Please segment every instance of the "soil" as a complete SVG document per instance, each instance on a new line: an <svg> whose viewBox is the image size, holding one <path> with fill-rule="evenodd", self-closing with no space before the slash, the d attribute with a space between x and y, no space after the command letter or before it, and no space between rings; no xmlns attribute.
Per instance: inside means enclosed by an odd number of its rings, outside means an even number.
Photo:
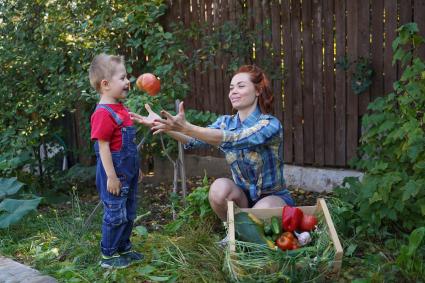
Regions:
<svg viewBox="0 0 425 283"><path fill-rule="evenodd" d="M141 200L140 201L142 212L141 214L148 213L141 221L149 230L159 230L165 224L172 220L172 212L170 196L173 190L173 183L150 183L149 178L145 178L140 188L139 196ZM325 192L321 193L306 191L301 188L289 187L288 188L297 206L304 206L315 205L317 201L317 198L324 197L329 194ZM187 179L187 186L188 194L198 187L202 185L202 181L203 177L200 176ZM216 178L209 178L210 185Z"/></svg>
<svg viewBox="0 0 425 283"><path fill-rule="evenodd" d="M173 186L172 182L156 182L154 177L145 177L139 188L138 199L139 197L138 215L144 215L135 225L145 225L150 231L159 230L173 219L173 213L171 205L171 194L173 190ZM328 193L321 193L306 191L301 188L289 187L288 188L297 206L302 206L315 205L318 197L325 197ZM85 190L78 190L78 196L80 200L90 207L91 212L99 202L99 197L95 187L83 186L79 186ZM193 177L187 179L187 195L196 188L202 186L203 176ZM55 207L59 210L67 211L72 206L68 196L68 201L57 203ZM41 205L38 211L49 211L49 206ZM210 185L216 178L209 178ZM101 209L97 209L96 214L100 213Z"/></svg>

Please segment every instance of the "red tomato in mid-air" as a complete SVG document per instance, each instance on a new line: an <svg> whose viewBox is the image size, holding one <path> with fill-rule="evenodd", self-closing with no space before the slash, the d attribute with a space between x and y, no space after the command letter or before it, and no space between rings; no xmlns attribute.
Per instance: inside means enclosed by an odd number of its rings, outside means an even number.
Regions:
<svg viewBox="0 0 425 283"><path fill-rule="evenodd" d="M156 76L150 73L146 73L139 76L136 82L136 84L139 90L147 92L149 96L155 96L159 93L160 89L160 82Z"/></svg>

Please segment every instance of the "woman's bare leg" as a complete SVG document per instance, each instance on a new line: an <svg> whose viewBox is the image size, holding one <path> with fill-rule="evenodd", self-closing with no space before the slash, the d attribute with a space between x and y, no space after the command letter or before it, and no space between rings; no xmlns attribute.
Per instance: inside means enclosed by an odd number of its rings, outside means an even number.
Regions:
<svg viewBox="0 0 425 283"><path fill-rule="evenodd" d="M224 221L226 220L227 216L227 201L234 201L237 206L244 208L248 207L248 202L247 198L242 189L237 186L233 181L227 178L220 178L215 180L212 184L210 188L209 195L209 201L212 208L218 217Z"/></svg>
<svg viewBox="0 0 425 283"><path fill-rule="evenodd" d="M281 198L277 196L267 196L258 201L253 207L254 208L265 208L282 207L286 205L285 201Z"/></svg>

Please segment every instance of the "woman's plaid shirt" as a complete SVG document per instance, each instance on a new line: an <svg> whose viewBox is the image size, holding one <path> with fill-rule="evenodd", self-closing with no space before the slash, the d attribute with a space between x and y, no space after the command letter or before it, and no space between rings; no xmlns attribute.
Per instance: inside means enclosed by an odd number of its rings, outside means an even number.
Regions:
<svg viewBox="0 0 425 283"><path fill-rule="evenodd" d="M228 115L219 117L215 122L208 127L210 128L223 130L223 136L222 143L218 146L224 153L227 161L230 165L234 182L243 189L248 191L252 200L256 201L259 197L280 191L285 191L286 189L283 171L284 162L283 159L283 128L279 120L273 116L261 113L260 109L257 107L255 111L241 123L238 114L232 116ZM193 138L185 145L185 149L199 148L208 145L204 142Z"/></svg>

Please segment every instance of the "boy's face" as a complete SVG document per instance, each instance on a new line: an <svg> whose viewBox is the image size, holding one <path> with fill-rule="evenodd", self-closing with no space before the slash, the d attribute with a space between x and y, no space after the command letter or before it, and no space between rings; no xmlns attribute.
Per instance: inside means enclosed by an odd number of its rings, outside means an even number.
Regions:
<svg viewBox="0 0 425 283"><path fill-rule="evenodd" d="M123 64L115 64L114 72L110 80L106 80L102 81L103 90L102 94L114 99L123 99L127 96L129 89L129 80L127 79L127 75L125 67Z"/></svg>

